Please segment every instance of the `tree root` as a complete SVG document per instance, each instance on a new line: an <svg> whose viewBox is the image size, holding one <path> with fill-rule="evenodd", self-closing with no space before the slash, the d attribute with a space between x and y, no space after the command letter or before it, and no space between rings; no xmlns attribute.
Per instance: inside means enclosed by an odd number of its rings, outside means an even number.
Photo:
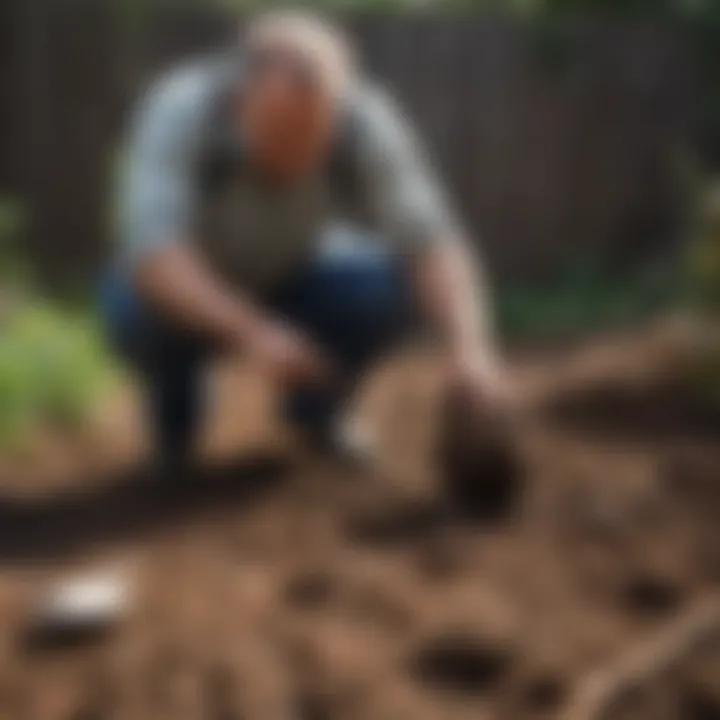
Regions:
<svg viewBox="0 0 720 720"><path fill-rule="evenodd" d="M604 720L612 702L618 699L622 693L664 671L674 662L690 651L709 634L720 629L720 598L713 598L691 608L669 623L652 636L633 645L609 666L592 672L580 684L562 716L562 720Z"/></svg>

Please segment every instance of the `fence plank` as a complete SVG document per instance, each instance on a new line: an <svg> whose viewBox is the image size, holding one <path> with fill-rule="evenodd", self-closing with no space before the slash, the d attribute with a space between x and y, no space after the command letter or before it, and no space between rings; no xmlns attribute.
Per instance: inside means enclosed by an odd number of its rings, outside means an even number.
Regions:
<svg viewBox="0 0 720 720"><path fill-rule="evenodd" d="M573 254L600 252L625 263L672 245L680 207L671 159L676 150L695 141L699 88L689 39L681 29L580 19L551 41L536 29L502 17L467 19L386 15L349 18L370 70L393 90L421 128L463 214L502 277L530 276L550 272ZM127 102L128 47L113 17L102 10L47 10L25 19L24 36L33 41L3 47L3 54L16 53L15 76L24 78L28 86L17 91L16 127L3 120L0 129L29 150L21 186L32 201L35 223L32 251L51 276L91 275L101 262L107 240L104 195L110 158L116 146L118 121ZM139 69L137 84L174 59L225 44L236 35L236 20L228 13L197 9L156 14L146 30L141 57L132 58ZM0 89L9 83L5 72L0 75ZM560 50L560 63L546 52Z"/></svg>

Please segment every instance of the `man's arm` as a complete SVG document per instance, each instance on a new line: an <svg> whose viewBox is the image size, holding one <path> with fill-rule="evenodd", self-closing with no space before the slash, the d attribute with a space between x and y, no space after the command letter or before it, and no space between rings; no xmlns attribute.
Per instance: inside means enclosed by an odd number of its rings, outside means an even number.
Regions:
<svg viewBox="0 0 720 720"><path fill-rule="evenodd" d="M165 317L179 326L210 337L231 348L246 347L259 320L257 311L251 303L236 295L230 294L204 265L201 258L186 243L174 242L148 255L134 270L134 283L142 297Z"/></svg>
<svg viewBox="0 0 720 720"><path fill-rule="evenodd" d="M372 210L383 231L408 258L420 307L444 343L453 371L478 375L489 391L499 380L499 364L491 326L491 311L488 287L478 254L471 245L449 207L439 182L411 125L396 106L384 95L378 93L371 97L364 114L363 135L367 178Z"/></svg>
<svg viewBox="0 0 720 720"><path fill-rule="evenodd" d="M147 303L180 325L231 345L241 344L251 331L255 313L250 304L239 297L231 295L202 263L189 242L197 200L192 174L207 98L207 85L197 69L183 69L160 81L148 94L140 105L132 130L120 187L120 223L124 254L138 292Z"/></svg>
<svg viewBox="0 0 720 720"><path fill-rule="evenodd" d="M491 327L490 297L482 267L468 242L460 235L439 235L439 242L430 243L414 255L409 255L409 264L421 309L431 324L437 331L455 369L477 370L490 377L499 375L499 363L496 344Z"/></svg>
<svg viewBox="0 0 720 720"><path fill-rule="evenodd" d="M207 105L207 80L195 70L186 70L165 80L150 93L141 106L132 133L120 189L120 225L125 257L135 286L145 302L179 326L210 337L231 348L240 348L266 370L282 381L320 374L319 361L306 340L269 318L249 299L229 289L204 263L189 241L193 228L197 202L193 172L204 109Z"/></svg>

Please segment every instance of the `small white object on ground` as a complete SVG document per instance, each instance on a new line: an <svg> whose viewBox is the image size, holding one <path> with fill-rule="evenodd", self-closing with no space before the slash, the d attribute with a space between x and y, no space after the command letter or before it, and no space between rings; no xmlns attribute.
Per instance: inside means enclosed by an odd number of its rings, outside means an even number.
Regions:
<svg viewBox="0 0 720 720"><path fill-rule="evenodd" d="M122 619L128 611L130 604L130 583L126 573L114 570L87 574L63 580L51 587L46 595L38 604L32 618L33 624L51 631L68 631L108 627Z"/></svg>
<svg viewBox="0 0 720 720"><path fill-rule="evenodd" d="M369 470L378 463L378 439L371 426L365 422L354 420L348 420L344 418L337 418L332 426L332 442L333 448L338 457L343 459L348 465L358 469Z"/></svg>

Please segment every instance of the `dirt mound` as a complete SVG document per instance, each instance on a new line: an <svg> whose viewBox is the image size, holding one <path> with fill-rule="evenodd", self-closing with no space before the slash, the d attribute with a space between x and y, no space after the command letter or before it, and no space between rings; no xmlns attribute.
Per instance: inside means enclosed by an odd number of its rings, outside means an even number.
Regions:
<svg viewBox="0 0 720 720"><path fill-rule="evenodd" d="M0 502L0 717L46 720L428 720L572 718L714 720L720 716L720 625L705 618L696 638L689 638L696 613L718 608L713 599L720 576L720 453L713 423L668 394L666 384L617 370L568 388L560 364L544 371L553 384L520 440L526 484L519 503L517 488L501 485L475 505L494 508L490 523L474 512L473 523L446 506L428 459L436 427L437 378L429 364L406 358L387 370L365 408L385 425L385 477L349 478L325 463L305 460L291 467L265 464L262 473L244 463L205 471L201 482L179 492L154 490L149 477L79 478L72 490L30 497L7 492ZM134 567L135 605L131 616L112 633L52 648L28 641L27 604L44 582L82 563L122 560ZM235 428L256 437L256 420L244 428L237 409L251 403L252 384L230 385L224 394ZM401 419L387 389L406 382L423 398ZM599 701L586 691L598 671L615 683Z"/></svg>

